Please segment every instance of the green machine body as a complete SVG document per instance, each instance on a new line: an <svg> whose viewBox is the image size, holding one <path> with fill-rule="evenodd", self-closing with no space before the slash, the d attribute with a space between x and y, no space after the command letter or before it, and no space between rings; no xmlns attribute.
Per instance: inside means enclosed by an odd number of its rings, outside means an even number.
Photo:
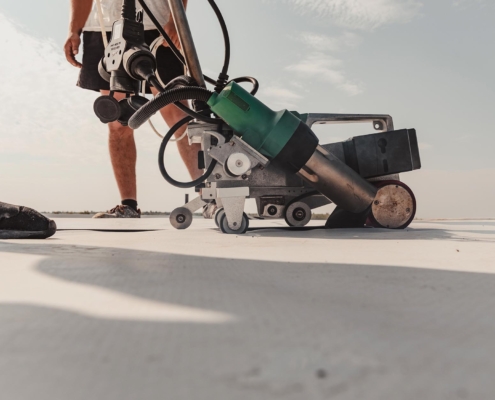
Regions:
<svg viewBox="0 0 495 400"><path fill-rule="evenodd" d="M213 93L208 102L211 110L226 122L246 143L271 160L278 160L288 168L295 173L303 167L315 151L318 144L318 139L311 129L293 113L286 110L276 112L272 110L236 83L232 82L219 93Z"/></svg>

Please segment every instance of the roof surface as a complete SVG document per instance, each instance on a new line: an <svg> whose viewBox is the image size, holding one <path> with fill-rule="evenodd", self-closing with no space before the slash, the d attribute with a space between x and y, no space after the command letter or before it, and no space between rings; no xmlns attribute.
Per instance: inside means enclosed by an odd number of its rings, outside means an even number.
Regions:
<svg viewBox="0 0 495 400"><path fill-rule="evenodd" d="M405 231L366 229L329 231L322 229L291 231L278 222L252 221L253 230L242 236L220 234L211 221L196 220L188 231L175 231L165 219L119 220L58 219L59 233L46 241L0 241L0 397L11 400L54 399L286 399L488 399L495 393L495 340L495 221L418 221Z"/></svg>

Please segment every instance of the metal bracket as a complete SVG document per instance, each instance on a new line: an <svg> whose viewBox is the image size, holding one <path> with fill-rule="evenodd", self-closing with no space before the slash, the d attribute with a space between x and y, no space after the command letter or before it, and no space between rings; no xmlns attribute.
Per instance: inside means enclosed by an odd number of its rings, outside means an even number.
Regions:
<svg viewBox="0 0 495 400"><path fill-rule="evenodd" d="M208 151L208 154L219 162L220 162L223 166L231 154L236 153L242 152L250 159L251 163L251 167L254 168L259 165L265 167L269 164L269 160L246 143L241 139L236 136L233 136L230 142L222 144L220 143L216 146L211 147Z"/></svg>
<svg viewBox="0 0 495 400"><path fill-rule="evenodd" d="M380 131L390 131L394 130L393 118L389 115L381 114L335 114L313 113L308 113L306 120L306 124L310 127L315 124L335 124L358 123L372 123L375 130Z"/></svg>
<svg viewBox="0 0 495 400"><path fill-rule="evenodd" d="M217 197L220 199L227 218L228 226L233 230L237 230L241 227L245 204L246 197L249 197L250 192L249 187L239 187L237 188L221 188L217 189Z"/></svg>
<svg viewBox="0 0 495 400"><path fill-rule="evenodd" d="M202 208L207 203L201 199L202 198L198 196L196 198L184 205L184 208L186 208L189 210L193 213Z"/></svg>

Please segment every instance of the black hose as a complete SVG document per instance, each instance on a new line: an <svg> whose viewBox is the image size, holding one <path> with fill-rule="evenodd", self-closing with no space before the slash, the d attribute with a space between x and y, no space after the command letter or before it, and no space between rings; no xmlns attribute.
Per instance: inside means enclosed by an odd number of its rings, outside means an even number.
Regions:
<svg viewBox="0 0 495 400"><path fill-rule="evenodd" d="M254 96L258 91L259 89L259 83L255 78L246 76L247 77L241 77L233 79L231 82L241 83L245 82L254 84L253 85L253 88L250 93L250 94Z"/></svg>
<svg viewBox="0 0 495 400"><path fill-rule="evenodd" d="M206 172L199 178L193 181L189 182L181 182L177 181L170 176L167 171L165 166L164 159L166 148L170 140L177 130L185 124L190 122L193 118L188 116L184 118L180 121L175 124L169 131L163 139L159 151L159 156L158 160L160 171L165 180L169 183L179 188L190 188L195 187L202 183L210 176L218 162L213 158Z"/></svg>
<svg viewBox="0 0 495 400"><path fill-rule="evenodd" d="M133 129L137 129L147 121L157 112L164 107L170 104L185 100L198 100L207 102L213 93L204 88L200 87L180 87L166 91L159 94L153 99L139 109L129 120L129 126Z"/></svg>
<svg viewBox="0 0 495 400"><path fill-rule="evenodd" d="M175 78L171 81L164 87L160 83L157 77L155 76L150 77L149 83L162 93L168 90L172 89L176 87L189 87L193 85L198 85L193 78L185 75ZM221 122L221 120L212 118L209 117L193 110L180 102L175 102L174 105L182 111L197 120L209 123L215 123Z"/></svg>

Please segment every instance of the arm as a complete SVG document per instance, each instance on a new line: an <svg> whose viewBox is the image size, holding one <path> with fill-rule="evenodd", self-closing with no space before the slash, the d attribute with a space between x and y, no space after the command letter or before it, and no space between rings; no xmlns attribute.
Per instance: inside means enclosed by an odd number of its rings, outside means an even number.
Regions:
<svg viewBox="0 0 495 400"><path fill-rule="evenodd" d="M174 21L173 20L172 16L171 16L168 22L164 27L164 28L166 32L170 37L173 42L176 46L177 48L181 50L180 40L179 40ZM184 8L187 9L188 0L182 0L184 5ZM168 47L168 45L165 41L163 46Z"/></svg>
<svg viewBox="0 0 495 400"><path fill-rule="evenodd" d="M71 0L71 14L69 26L69 32L68 37L64 46L64 50L67 61L72 65L81 69L82 65L75 58L79 51L79 47L81 42L80 36L83 28L90 14L92 6L92 0Z"/></svg>

